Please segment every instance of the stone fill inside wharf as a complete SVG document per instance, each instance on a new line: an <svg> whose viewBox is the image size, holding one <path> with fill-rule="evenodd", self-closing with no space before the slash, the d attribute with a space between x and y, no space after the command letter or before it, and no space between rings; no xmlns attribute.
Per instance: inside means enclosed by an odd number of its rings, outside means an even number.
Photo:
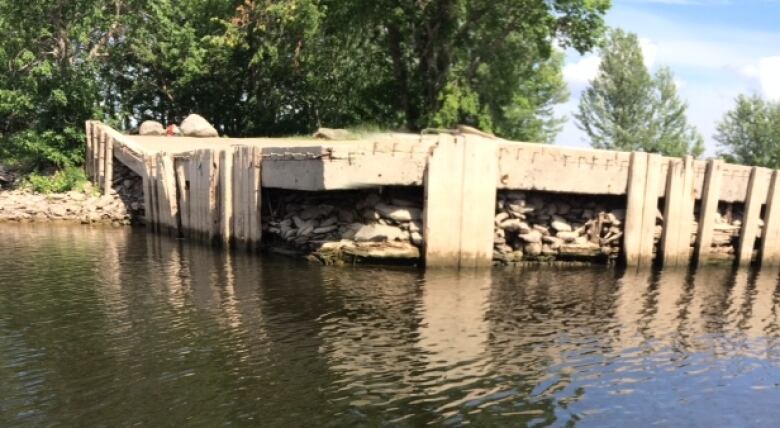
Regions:
<svg viewBox="0 0 780 428"><path fill-rule="evenodd" d="M263 216L264 247L274 252L305 257L326 264L336 264L362 261L419 264L424 249L423 226L423 197L421 188L391 187L387 188L355 191L309 192L266 189ZM625 198L616 196L591 197L583 195L542 192L502 191L497 194L493 261L495 265L562 262L572 261L608 264L619 263L625 220ZM744 208L742 204L722 203L719 207L711 245L712 251L724 260L733 260L738 242ZM659 207L654 234L654 251L658 250L663 228L663 214ZM693 225L690 246L692 252L696 239L697 221L691 216ZM664 202L661 198L658 206L663 207Z"/></svg>

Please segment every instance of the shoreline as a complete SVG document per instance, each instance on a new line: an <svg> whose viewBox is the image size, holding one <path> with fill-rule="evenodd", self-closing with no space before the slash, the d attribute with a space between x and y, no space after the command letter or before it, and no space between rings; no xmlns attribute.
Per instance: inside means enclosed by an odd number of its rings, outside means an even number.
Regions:
<svg viewBox="0 0 780 428"><path fill-rule="evenodd" d="M89 224L108 224L119 226L143 223L144 213L143 187L140 178L126 168L118 167L118 172L114 175L113 188L105 195L97 193L89 182L82 191L73 190L61 193L37 193L24 189L0 189L0 223L49 223L53 222Z"/></svg>
<svg viewBox="0 0 780 428"><path fill-rule="evenodd" d="M111 224L117 226L130 225L137 222L138 218L131 205L126 204L118 194L108 195L93 195L82 192L72 191L65 193L57 193L43 194L17 190L5 190L0 192L0 223L42 223L85 224ZM143 210L142 206L136 205L136 211Z"/></svg>

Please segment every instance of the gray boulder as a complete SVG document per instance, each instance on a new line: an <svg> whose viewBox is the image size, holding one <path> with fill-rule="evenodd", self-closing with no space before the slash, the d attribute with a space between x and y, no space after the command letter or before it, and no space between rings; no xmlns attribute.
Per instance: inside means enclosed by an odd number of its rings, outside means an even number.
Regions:
<svg viewBox="0 0 780 428"><path fill-rule="evenodd" d="M150 120L142 122L139 128L139 135L144 136L160 136L165 135L165 129L161 123L156 121Z"/></svg>
<svg viewBox="0 0 780 428"><path fill-rule="evenodd" d="M421 220L422 214L420 208L410 208L398 207L379 202L375 207L376 211L383 217L399 222L407 222L415 220Z"/></svg>
<svg viewBox="0 0 780 428"><path fill-rule="evenodd" d="M403 231L399 228L387 225L373 224L371 225L364 225L355 233L354 240L360 242L372 241L385 242L390 242L401 239L403 235Z"/></svg>
<svg viewBox="0 0 780 428"><path fill-rule="evenodd" d="M183 135L189 137L196 137L203 138L218 137L219 135L215 128L204 118L202 116L195 114L191 114L181 123L180 128Z"/></svg>

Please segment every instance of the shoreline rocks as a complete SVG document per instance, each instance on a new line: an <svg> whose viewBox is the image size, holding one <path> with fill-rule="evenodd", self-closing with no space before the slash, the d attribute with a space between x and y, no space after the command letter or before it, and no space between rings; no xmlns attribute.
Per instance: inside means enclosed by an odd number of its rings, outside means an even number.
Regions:
<svg viewBox="0 0 780 428"><path fill-rule="evenodd" d="M43 222L68 222L86 224L110 224L114 226L122 226L140 222L144 211L141 179L131 171L118 163L115 163L113 180L114 186L109 195L99 195L89 184L84 192L74 191L63 193L41 194L22 189L8 190L0 190L0 223L18 222L22 223Z"/></svg>

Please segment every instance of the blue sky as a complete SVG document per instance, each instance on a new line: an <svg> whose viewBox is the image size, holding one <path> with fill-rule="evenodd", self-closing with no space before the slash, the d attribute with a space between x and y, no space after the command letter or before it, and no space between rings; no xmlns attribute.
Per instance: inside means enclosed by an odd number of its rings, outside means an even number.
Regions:
<svg viewBox="0 0 780 428"><path fill-rule="evenodd" d="M733 105L735 97L740 93L751 94L757 93L780 102L780 0L613 0L613 7L606 17L607 24L636 33L640 38L646 63L653 72L659 65L669 66L675 75L680 95L689 104L688 117L703 135L707 146L706 155L714 155L718 146L713 138L717 122ZM590 146L584 134L578 130L571 115L576 110L581 93L598 69L599 58L597 53L581 56L573 51L567 51L564 75L571 92L571 100L557 107L557 114L569 118L557 141L559 145L583 147Z"/></svg>

